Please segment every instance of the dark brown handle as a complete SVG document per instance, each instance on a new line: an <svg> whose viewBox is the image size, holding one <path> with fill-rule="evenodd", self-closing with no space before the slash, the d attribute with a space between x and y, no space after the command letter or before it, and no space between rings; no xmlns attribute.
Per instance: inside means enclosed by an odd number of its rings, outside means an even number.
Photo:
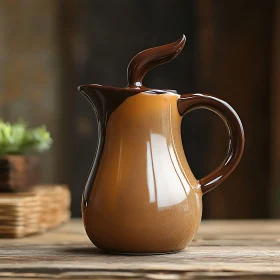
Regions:
<svg viewBox="0 0 280 280"><path fill-rule="evenodd" d="M222 100L217 98L210 95L200 94L189 94L181 95L178 100L177 104L179 113L182 116L191 111L197 109L207 109L212 111L219 115L222 118L228 129L229 135L229 146L227 154L225 159L219 167L211 173L205 177L199 180L203 194L211 190L217 186L225 180L232 172L235 168L239 162L243 153L245 140L244 136L244 132L242 124L237 114L231 106L227 103Z"/></svg>

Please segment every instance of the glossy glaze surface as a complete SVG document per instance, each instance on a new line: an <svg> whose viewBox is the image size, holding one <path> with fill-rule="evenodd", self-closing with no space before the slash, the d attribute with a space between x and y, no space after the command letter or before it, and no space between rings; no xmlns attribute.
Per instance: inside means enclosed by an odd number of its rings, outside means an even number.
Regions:
<svg viewBox="0 0 280 280"><path fill-rule="evenodd" d="M170 44L146 50L136 55L131 61L128 67L128 86L124 88L111 87L94 84L80 86L79 90L90 102L96 114L98 125L98 144L96 153L83 196L82 208L84 225L87 233L92 242L98 247L107 251L121 253L161 253L177 251L186 247L192 240L198 228L202 213L202 194L214 188L226 179L236 167L242 155L244 147L244 134L242 125L238 116L229 104L213 96L201 94L193 94L179 95L171 91L145 88L142 84L143 77L149 70L174 58L180 53L185 43L185 35L178 40ZM225 159L219 167L204 178L197 180L192 173L185 157L181 139L181 121L183 116L190 111L201 108L207 109L217 113L224 121L229 131L229 148Z"/></svg>
<svg viewBox="0 0 280 280"><path fill-rule="evenodd" d="M182 146L180 130L181 120L177 107L178 95L171 93L159 95L141 93L127 99L113 112L108 121L106 132L106 140L100 164L87 207L83 206L83 217L87 234L93 243L98 247L109 251L137 253L150 253L176 251L185 248L194 237L201 219L202 208L200 188L187 163Z"/></svg>

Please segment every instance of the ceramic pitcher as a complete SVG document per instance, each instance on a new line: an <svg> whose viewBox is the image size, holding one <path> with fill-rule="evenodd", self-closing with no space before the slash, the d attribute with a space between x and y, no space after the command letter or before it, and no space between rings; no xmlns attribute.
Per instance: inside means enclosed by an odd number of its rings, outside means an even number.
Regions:
<svg viewBox="0 0 280 280"><path fill-rule="evenodd" d="M211 190L224 181L236 167L242 155L244 146L244 134L241 122L237 114L229 104L213 96L199 93L191 94L178 94L174 91L147 88L141 84L145 74L154 67L172 60L181 52L186 40L184 34L180 39L173 43L149 49L139 53L132 59L128 67L128 87L120 88L93 84L81 85L78 89L90 102L98 120L98 143L96 153L82 198L82 215L86 232L93 244L104 250L117 253L138 254L161 253L172 252L184 249L193 239L201 220L202 212L202 195ZM229 145L226 158L218 168L202 179L196 179L189 166L183 150L181 135L181 122L184 115L193 110L201 108L211 110L220 116L227 127L229 135Z"/></svg>

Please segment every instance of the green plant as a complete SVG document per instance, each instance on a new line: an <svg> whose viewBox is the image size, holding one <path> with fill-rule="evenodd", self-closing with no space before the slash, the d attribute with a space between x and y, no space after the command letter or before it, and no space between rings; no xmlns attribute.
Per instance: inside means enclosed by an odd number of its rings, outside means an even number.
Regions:
<svg viewBox="0 0 280 280"><path fill-rule="evenodd" d="M23 122L18 122L13 124L0 120L0 155L11 154L22 154L30 150L35 150L33 151L41 152L45 151L49 149L52 143L52 139L50 135L45 126L34 128L29 128L28 125Z"/></svg>

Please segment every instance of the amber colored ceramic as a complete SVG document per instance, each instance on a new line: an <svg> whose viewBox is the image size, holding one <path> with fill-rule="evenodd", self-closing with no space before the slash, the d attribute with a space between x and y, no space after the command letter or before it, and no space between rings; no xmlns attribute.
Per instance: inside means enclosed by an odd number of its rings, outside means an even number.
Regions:
<svg viewBox="0 0 280 280"><path fill-rule="evenodd" d="M173 91L150 89L143 86L142 81L145 74L154 67L172 60L180 53L185 43L185 35L177 41L170 44L146 50L136 55L129 64L128 71L128 86L124 88L107 87L94 84L79 86L79 90L90 102L96 114L99 134L97 151L83 195L82 209L85 228L88 236L97 247L110 252L135 254L160 253L172 252L184 249L192 240L200 224L202 212L202 195L212 189L225 180L237 165L242 155L244 146L244 133L240 119L232 107L225 102L213 96L202 94L189 94L179 95ZM219 167L203 179L197 180L190 169L184 153L181 137L181 124L182 118L186 113L201 108L211 110L220 116L226 124L229 134L229 148L225 159Z"/></svg>

